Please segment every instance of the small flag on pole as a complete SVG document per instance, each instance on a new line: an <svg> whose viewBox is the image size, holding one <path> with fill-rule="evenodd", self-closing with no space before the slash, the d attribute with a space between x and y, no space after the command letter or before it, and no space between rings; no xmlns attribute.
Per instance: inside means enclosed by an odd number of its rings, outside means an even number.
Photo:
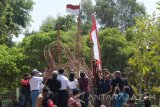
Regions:
<svg viewBox="0 0 160 107"><path fill-rule="evenodd" d="M80 11L80 5L76 5L68 4L66 7L66 11L75 15L79 15Z"/></svg>
<svg viewBox="0 0 160 107"><path fill-rule="evenodd" d="M93 44L93 51L94 59L97 60L97 65L98 63L99 70L102 70L102 68L100 56L100 50L99 46L98 35L96 23L96 20L93 14L92 17L92 28L90 34L90 39Z"/></svg>

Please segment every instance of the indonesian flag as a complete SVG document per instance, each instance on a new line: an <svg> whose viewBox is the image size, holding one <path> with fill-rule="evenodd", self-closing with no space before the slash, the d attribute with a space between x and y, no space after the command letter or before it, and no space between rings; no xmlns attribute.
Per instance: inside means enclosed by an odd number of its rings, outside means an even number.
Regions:
<svg viewBox="0 0 160 107"><path fill-rule="evenodd" d="M75 15L79 15L80 11L80 5L76 5L68 4L66 7L66 11Z"/></svg>
<svg viewBox="0 0 160 107"><path fill-rule="evenodd" d="M99 70L102 70L101 62L100 55L100 50L99 46L98 35L96 23L96 20L93 14L92 17L92 28L90 34L90 39L93 44L93 51L94 59L97 60L97 65L98 63Z"/></svg>

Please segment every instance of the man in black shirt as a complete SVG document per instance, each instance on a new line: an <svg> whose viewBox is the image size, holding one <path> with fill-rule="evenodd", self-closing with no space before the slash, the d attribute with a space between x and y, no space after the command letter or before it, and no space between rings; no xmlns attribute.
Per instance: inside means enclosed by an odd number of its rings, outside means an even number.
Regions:
<svg viewBox="0 0 160 107"><path fill-rule="evenodd" d="M111 91L112 96L113 96L115 89L116 86L120 88L121 89L123 89L124 85L124 82L122 78L121 77L121 72L119 71L115 71L114 75L114 79L113 77L111 84L112 86L112 93ZM112 99L111 104L112 107L115 107L113 106L114 104L114 99Z"/></svg>
<svg viewBox="0 0 160 107"><path fill-rule="evenodd" d="M124 85L124 82L122 78L121 77L121 72L120 71L116 71L114 74L114 79L112 79L112 83L111 84L113 88L112 91L112 95L116 86L117 86L121 88L122 87L123 89Z"/></svg>
<svg viewBox="0 0 160 107"><path fill-rule="evenodd" d="M58 103L58 92L61 87L61 82L58 80L57 79L58 72L57 71L53 71L52 78L53 79L48 79L46 83L46 86L48 86L50 90L50 92L51 90L54 96L53 101L55 104L56 106Z"/></svg>

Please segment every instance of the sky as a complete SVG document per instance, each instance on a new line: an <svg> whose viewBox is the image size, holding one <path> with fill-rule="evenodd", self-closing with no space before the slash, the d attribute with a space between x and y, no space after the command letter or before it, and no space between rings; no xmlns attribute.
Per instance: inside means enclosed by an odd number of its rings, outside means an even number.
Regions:
<svg viewBox="0 0 160 107"><path fill-rule="evenodd" d="M66 11L66 4L71 4L76 5L74 4L79 4L81 0L34 0L35 4L33 8L33 12L32 10L31 15L33 21L31 22L31 26L29 28L30 31L35 30L33 31L38 31L41 24L42 24L43 20L45 20L48 16L52 16L56 18L58 16L62 16L67 14ZM157 15L160 13L156 8L157 7L156 2L160 0L137 0L137 2L142 3L143 3L146 8L147 12L150 14L151 14L155 11ZM24 36L22 35L20 35L19 38L13 38L13 41L18 42L16 41L20 41L22 40ZM94 4L94 0L92 0L93 2Z"/></svg>

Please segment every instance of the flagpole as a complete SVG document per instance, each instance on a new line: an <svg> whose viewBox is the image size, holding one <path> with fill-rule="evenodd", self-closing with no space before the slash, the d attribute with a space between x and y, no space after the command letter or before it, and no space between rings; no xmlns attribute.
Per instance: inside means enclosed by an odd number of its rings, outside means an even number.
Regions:
<svg viewBox="0 0 160 107"><path fill-rule="evenodd" d="M91 41L94 43L93 50L94 54L94 58L98 61L99 70L102 71L102 66L101 59L100 50L100 46L98 38L98 34L96 22L95 15L92 15L92 30L90 35L92 36L90 37Z"/></svg>
<svg viewBox="0 0 160 107"><path fill-rule="evenodd" d="M81 8L79 10L79 32L80 36L81 48L81 58L83 55L83 43L82 38L83 40L82 35L81 22L80 17L81 19L81 14L80 10ZM81 7L81 5L79 3L79 7Z"/></svg>
<svg viewBox="0 0 160 107"><path fill-rule="evenodd" d="M77 20L77 29L78 31L76 39L76 57L79 58L83 55L80 54L82 50L82 38L81 33L81 29L80 25L81 27L80 14L80 10L79 8L79 12ZM80 4L79 5L80 7Z"/></svg>
<svg viewBox="0 0 160 107"><path fill-rule="evenodd" d="M66 6L67 10L67 12L71 13L75 15L78 15L77 22L77 29L78 31L75 38L76 40L75 52L75 56L78 60L81 56L80 53L81 53L82 47L82 41L81 34L81 30L80 25L81 27L80 18L80 4L78 5L67 4Z"/></svg>
<svg viewBox="0 0 160 107"><path fill-rule="evenodd" d="M96 80L96 69L94 57L93 48L93 41L91 40L91 36L90 38L90 54L91 56L90 60L90 64L93 76L93 80L92 81L93 86L92 89L93 87L93 92L94 96L97 95L97 91ZM93 103L95 107L97 107L97 104L95 98L93 102L95 103ZM89 32L92 32L92 28L91 31ZM90 35L91 35L91 34L90 33Z"/></svg>
<svg viewBox="0 0 160 107"><path fill-rule="evenodd" d="M90 39L92 44L91 45L91 49L93 50L91 50L93 53L94 58L93 56L94 60L93 58L93 63L92 67L93 66L92 68L94 77L93 81L94 87L94 93L95 95L99 95L97 84L98 84L97 81L98 77L99 79L98 74L99 70L102 70L101 64L100 51L99 43L98 38L98 34L97 29L95 16L93 14L92 17L92 27L90 35ZM97 107L99 104L99 102L97 98L95 100L95 105L94 103L95 107Z"/></svg>

